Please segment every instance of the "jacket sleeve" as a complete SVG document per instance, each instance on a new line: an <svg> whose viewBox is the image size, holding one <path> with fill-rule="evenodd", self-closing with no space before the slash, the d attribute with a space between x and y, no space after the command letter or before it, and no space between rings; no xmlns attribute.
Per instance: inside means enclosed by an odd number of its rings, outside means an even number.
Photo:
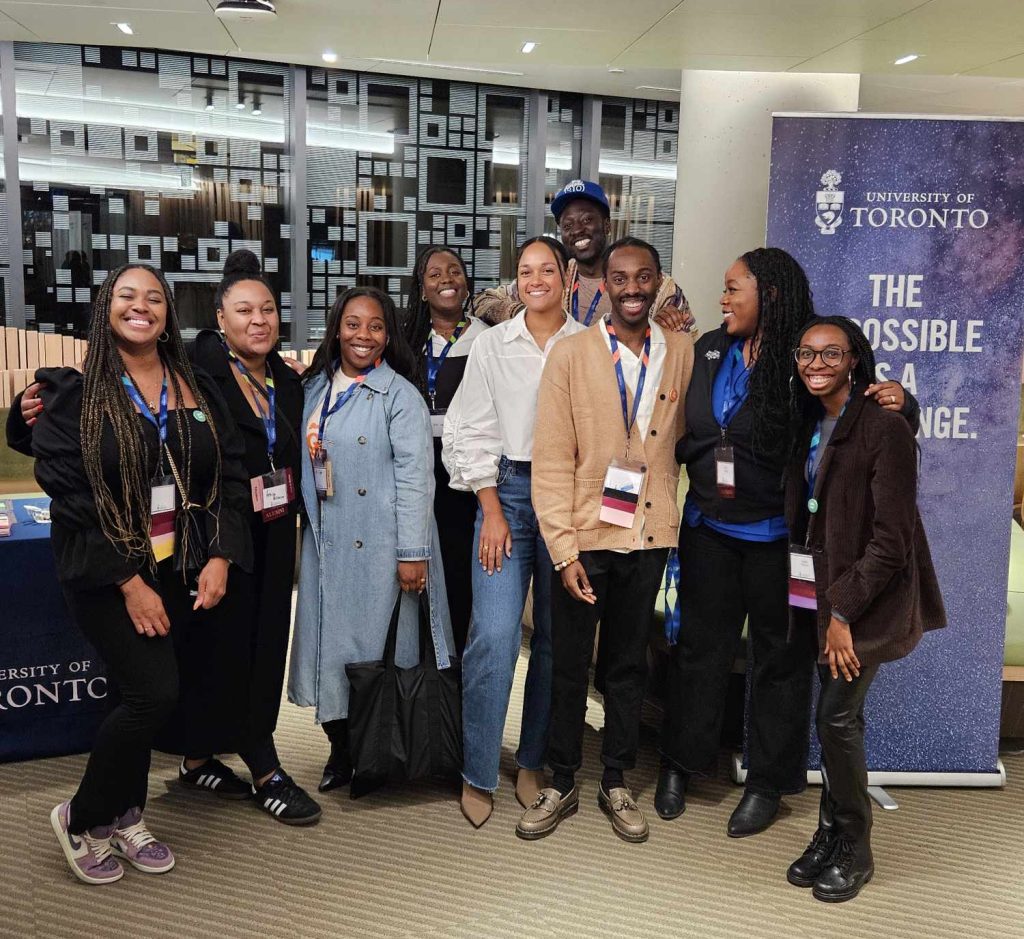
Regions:
<svg viewBox="0 0 1024 939"><path fill-rule="evenodd" d="M578 447L573 417L569 375L569 359L561 345L553 348L543 371L539 389L534 436L532 475L532 499L542 534L553 563L557 564L579 553L578 536L572 520Z"/></svg>
<svg viewBox="0 0 1024 939"><path fill-rule="evenodd" d="M410 384L393 382L394 402L388 420L388 430L393 455L396 490L397 542L396 560L400 561L430 560L433 503L435 483L433 469L433 441L429 412L419 393Z"/></svg>
<svg viewBox="0 0 1024 939"><path fill-rule="evenodd" d="M102 531L91 485L85 471L80 430L82 398L82 383L65 378L48 384L41 392L45 409L31 430L32 452L36 459L35 476L40 486L51 498L51 541L59 580L72 590L88 590L119 584L144 571L144 558L130 557L109 540Z"/></svg>
<svg viewBox="0 0 1024 939"><path fill-rule="evenodd" d="M905 567L913 547L917 513L916 505L917 485L917 452L913 436L907 426L894 421L878 435L878 448L871 473L870 483L874 512L871 536L861 557L828 588L826 593L830 606L853 625L855 637L857 621L887 585L895 573Z"/></svg>
<svg viewBox="0 0 1024 939"><path fill-rule="evenodd" d="M32 428L24 420L21 413L21 403L24 392L20 392L15 398L10 408L6 424L6 443L9 448L26 456L32 456Z"/></svg>
<svg viewBox="0 0 1024 939"><path fill-rule="evenodd" d="M522 305L518 295L518 290L515 282L482 291L473 298L473 314L489 326L495 325L512 317Z"/></svg>
<svg viewBox="0 0 1024 939"><path fill-rule="evenodd" d="M698 334L695 319L687 299L678 284L669 276L665 275L662 286L657 297L652 312L652 316L666 307L670 306L679 310L685 320L683 330L696 339Z"/></svg>
<svg viewBox="0 0 1024 939"><path fill-rule="evenodd" d="M905 401L903 407L899 413L904 417L915 437L919 431L921 410L920 403L916 398L908 389L904 388Z"/></svg>
<svg viewBox="0 0 1024 939"><path fill-rule="evenodd" d="M252 510L250 481L244 465L244 443L239 430L215 382L197 368L197 379L213 413L221 452L221 475L220 496L213 515L207 515L207 530L210 556L225 558L250 574L253 566L252 539L249 520Z"/></svg>

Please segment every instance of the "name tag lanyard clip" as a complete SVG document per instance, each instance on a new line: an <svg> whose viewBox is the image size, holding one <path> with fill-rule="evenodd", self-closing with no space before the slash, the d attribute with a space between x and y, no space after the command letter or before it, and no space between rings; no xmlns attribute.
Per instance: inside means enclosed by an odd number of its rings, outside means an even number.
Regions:
<svg viewBox="0 0 1024 939"><path fill-rule="evenodd" d="M324 499L333 495L333 483L330 459L323 444L328 418L339 411L353 396L365 380L368 374L381 363L379 358L375 363L362 371L345 391L338 395L333 405L329 405L334 374L340 366L340 361L334 361L321 409L316 443L312 456L315 486L319 498Z"/></svg>
<svg viewBox="0 0 1024 939"><path fill-rule="evenodd" d="M468 324L467 320L462 320L457 325L451 336L438 356L434 358L432 336L428 336L426 345L427 379L427 388L431 412L435 411L436 388L439 371L451 349L457 341Z"/></svg>
<svg viewBox="0 0 1024 939"><path fill-rule="evenodd" d="M273 377L268 366L265 378L265 387L255 378L246 366L228 346L225 341L223 345L227 355L255 392L254 399L257 411L262 422L266 433L268 458L271 471L275 472L274 453L276 442L276 391ZM266 410L263 409L266 402Z"/></svg>
<svg viewBox="0 0 1024 939"><path fill-rule="evenodd" d="M646 330L644 345L641 357L641 365L635 390L632 411L629 410L626 386L621 361L621 354L614 326L607 319L604 324L610 341L612 359L616 373L626 437L626 452L625 457L628 462L631 433L636 421L645 383L650 354L651 340L651 330L649 324Z"/></svg>
<svg viewBox="0 0 1024 939"><path fill-rule="evenodd" d="M156 474L158 478L165 476L163 472L163 459L166 446L168 418L168 374L165 366L163 373L163 377L157 414L154 414L144 399L133 379L127 372L122 374L122 383L130 399L139 410L143 417L157 428L159 443L158 465Z"/></svg>

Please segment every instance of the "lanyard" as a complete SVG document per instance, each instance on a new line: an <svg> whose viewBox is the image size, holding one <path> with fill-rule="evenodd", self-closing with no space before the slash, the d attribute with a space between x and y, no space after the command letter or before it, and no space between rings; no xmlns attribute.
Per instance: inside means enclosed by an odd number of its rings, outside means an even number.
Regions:
<svg viewBox="0 0 1024 939"><path fill-rule="evenodd" d="M267 449L271 470L275 469L273 455L276 443L276 393L274 380L268 366L266 371L265 378L266 387L260 384L245 365L229 347L226 342L222 342L225 352L256 393L254 397L256 407L264 427L267 439ZM263 399L267 401L267 409L264 411Z"/></svg>
<svg viewBox="0 0 1024 939"><path fill-rule="evenodd" d="M133 380L127 372L122 374L122 382L130 399L138 408L143 417L157 428L161 449L164 445L167 438L168 406L168 378L166 368L163 374L163 378L159 401L159 410L158 415L154 415L140 393Z"/></svg>
<svg viewBox="0 0 1024 939"><path fill-rule="evenodd" d="M435 401L437 378L441 367L451 349L458 339L467 325L467 320L462 320L457 325L451 336L438 357L434 359L432 336L428 336L426 347L427 371L427 387L432 409Z"/></svg>
<svg viewBox="0 0 1024 939"><path fill-rule="evenodd" d="M584 320L582 321L584 326L590 326L595 312L603 296L604 286L602 283L598 288L589 307ZM572 315L575 320L580 321L579 310L579 297L578 295L580 284L577 274L577 278L574 282L572 290Z"/></svg>
<svg viewBox="0 0 1024 939"><path fill-rule="evenodd" d="M608 319L604 324L610 340L612 358L616 373L618 384L627 440L627 449L632 428L635 424L643 391L649 359L651 343L651 327L647 326L643 351L641 358L641 366L635 390L632 412L628 412L627 391L621 361L621 356L614 327Z"/></svg>
<svg viewBox="0 0 1024 939"><path fill-rule="evenodd" d="M724 395L721 415L716 417L723 432L747 399L747 394L749 386L750 366L743 364L742 349L743 340L737 340L731 347L728 354L730 359L730 373L724 389ZM737 366L740 370L737 375Z"/></svg>
<svg viewBox="0 0 1024 939"><path fill-rule="evenodd" d="M342 393L338 395L333 405L328 406L334 374L340 366L340 362L336 361L332 369L331 378L328 383L321 411L316 448L318 452L322 451L327 419L341 409L354 394L365 380L368 374L379 365L381 360L379 358L374 364L361 371L355 378L350 386Z"/></svg>
<svg viewBox="0 0 1024 939"><path fill-rule="evenodd" d="M820 446L822 427L822 420L818 421L810 442L806 466L806 471L808 483L808 499L807 504L809 511L813 514L817 512L819 505L814 495L818 469L820 469L820 463L815 467L815 458ZM849 399L844 404L837 419L837 425L845 412Z"/></svg>
<svg viewBox="0 0 1024 939"><path fill-rule="evenodd" d="M665 636L669 646L677 644L681 620L679 589L681 571L677 548L671 548L667 560L665 579ZM669 594L673 589L677 594L670 601Z"/></svg>

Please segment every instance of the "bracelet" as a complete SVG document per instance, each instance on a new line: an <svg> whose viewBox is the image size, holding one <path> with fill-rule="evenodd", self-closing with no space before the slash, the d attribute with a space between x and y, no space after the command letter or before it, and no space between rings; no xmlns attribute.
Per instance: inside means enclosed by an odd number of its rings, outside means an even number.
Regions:
<svg viewBox="0 0 1024 939"><path fill-rule="evenodd" d="M559 572L570 566L578 560L579 554L577 553L562 561L554 565L554 571Z"/></svg>

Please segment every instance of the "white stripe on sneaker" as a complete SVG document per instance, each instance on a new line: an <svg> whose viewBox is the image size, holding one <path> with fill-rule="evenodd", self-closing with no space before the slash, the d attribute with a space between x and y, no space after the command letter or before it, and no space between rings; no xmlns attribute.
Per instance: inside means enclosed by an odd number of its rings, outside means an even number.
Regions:
<svg viewBox="0 0 1024 939"><path fill-rule="evenodd" d="M277 809L274 814L278 816L287 808L287 804L282 802Z"/></svg>
<svg viewBox="0 0 1024 939"><path fill-rule="evenodd" d="M211 774L209 786L210 790L215 790L222 780L222 777L218 776L212 776Z"/></svg>

